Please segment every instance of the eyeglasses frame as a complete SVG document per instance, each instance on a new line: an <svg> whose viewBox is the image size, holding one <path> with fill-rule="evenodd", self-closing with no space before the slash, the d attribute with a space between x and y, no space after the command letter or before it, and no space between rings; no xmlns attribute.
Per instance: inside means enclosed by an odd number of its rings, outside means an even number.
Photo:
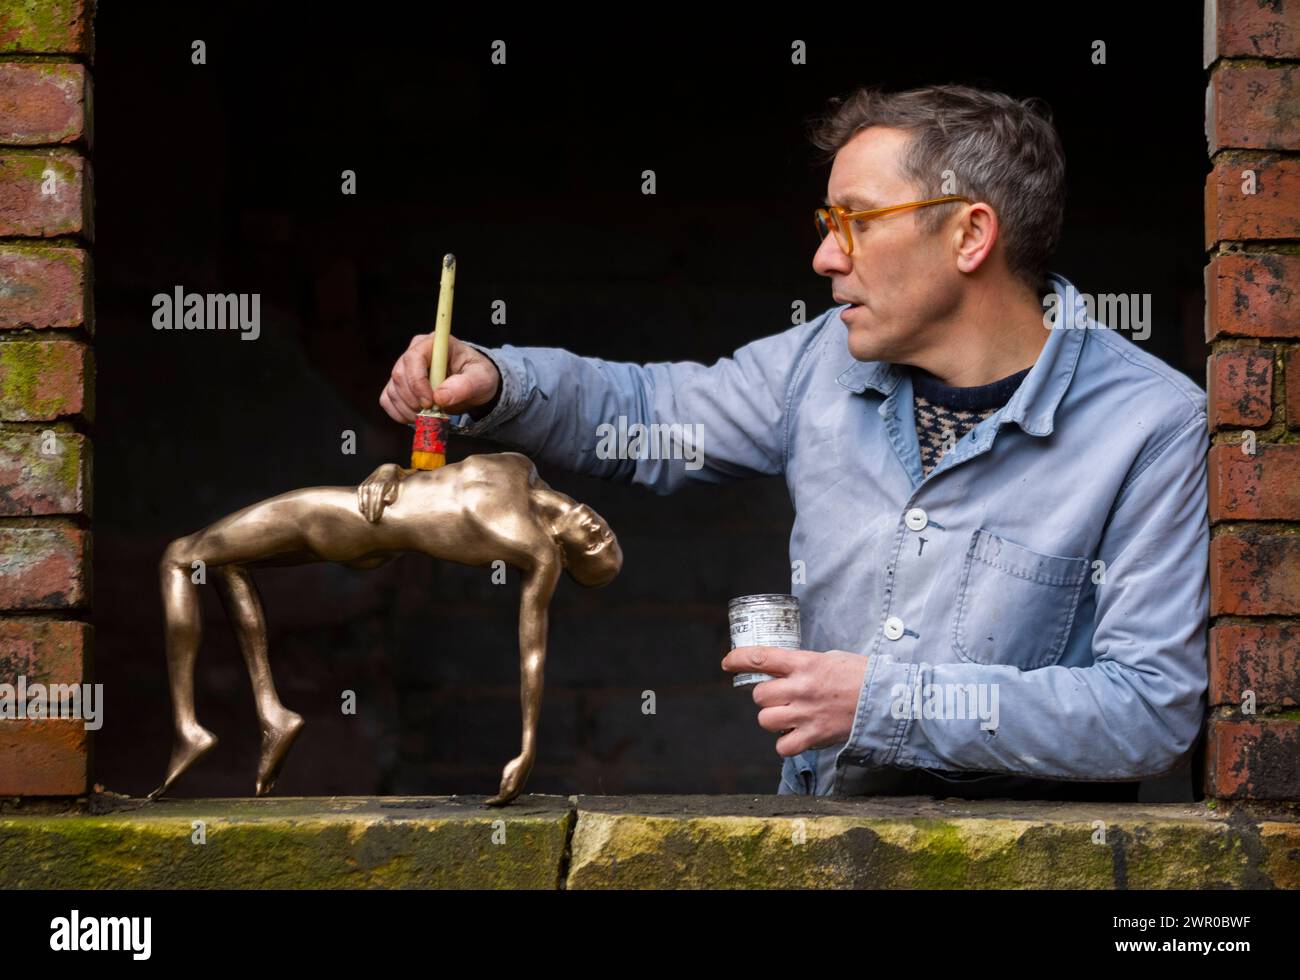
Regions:
<svg viewBox="0 0 1300 980"><path fill-rule="evenodd" d="M827 233L834 230L832 223L832 211L836 222L843 231L848 244L845 254L850 256L853 251L852 227L846 223L857 220L867 220L907 209L960 201L968 204L975 203L970 199L961 195L947 195L942 197L866 210L848 211L837 204L815 209L814 222L821 240L824 241ZM837 234L836 241L842 245ZM827 230L823 232L823 222Z"/></svg>

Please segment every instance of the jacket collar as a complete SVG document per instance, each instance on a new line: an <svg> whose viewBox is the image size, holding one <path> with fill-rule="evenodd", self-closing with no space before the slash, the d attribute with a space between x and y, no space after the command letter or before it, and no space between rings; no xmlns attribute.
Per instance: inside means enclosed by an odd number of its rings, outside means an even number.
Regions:
<svg viewBox="0 0 1300 980"><path fill-rule="evenodd" d="M1053 431L1056 410L1074 375L1087 329L1054 328L1049 330L1048 339L1029 373L1001 411L1001 420L1017 423L1027 434L1044 437ZM888 397L903 379L905 368L890 363L854 361L852 365L838 375L837 383L854 393L862 393L868 388ZM1078 312L1085 303L1070 282L1053 272L1048 278L1058 298L1054 323L1063 323L1062 314L1067 310ZM1083 321L1083 316L1069 322L1078 327Z"/></svg>

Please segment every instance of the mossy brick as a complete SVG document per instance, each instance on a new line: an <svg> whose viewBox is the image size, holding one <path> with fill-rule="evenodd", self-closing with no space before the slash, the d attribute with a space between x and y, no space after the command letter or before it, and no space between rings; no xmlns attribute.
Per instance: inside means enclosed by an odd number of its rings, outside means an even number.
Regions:
<svg viewBox="0 0 1300 980"><path fill-rule="evenodd" d="M51 524L34 527L18 527L0 526L0 610L74 609L89 606L91 592L91 533L71 524Z"/></svg>
<svg viewBox="0 0 1300 980"><path fill-rule="evenodd" d="M1288 339L1300 337L1300 255L1245 253L1225 253L1212 257L1204 272L1204 284L1206 292L1206 341L1212 341L1229 335Z"/></svg>
<svg viewBox="0 0 1300 980"><path fill-rule="evenodd" d="M1273 350L1266 347L1245 347L1237 349L1218 350L1209 356L1207 367L1207 391L1209 422L1211 429L1232 426L1266 426L1272 418Z"/></svg>
<svg viewBox="0 0 1300 980"><path fill-rule="evenodd" d="M92 331L92 264L89 254L81 248L56 246L7 244L0 247L0 329L39 329L84 327Z"/></svg>
<svg viewBox="0 0 1300 980"><path fill-rule="evenodd" d="M1300 612L1300 534L1243 525L1213 536L1210 542L1210 615L1294 615Z"/></svg>
<svg viewBox="0 0 1300 980"><path fill-rule="evenodd" d="M91 758L90 733L81 719L60 718L35 720L0 720L0 796L50 796L77 795L87 792Z"/></svg>
<svg viewBox="0 0 1300 980"><path fill-rule="evenodd" d="M1208 68L1216 59L1240 57L1273 59L1300 58L1300 5L1290 0L1204 0L1203 66Z"/></svg>
<svg viewBox="0 0 1300 980"><path fill-rule="evenodd" d="M1204 888L1293 887L1296 879L1278 853L1294 846L1294 837L1279 830L1266 845L1256 826L1228 821L1199 804L1148 805L913 798L663 797L579 797L567 888L770 888L774 889L881 888Z"/></svg>
<svg viewBox="0 0 1300 980"><path fill-rule="evenodd" d="M1246 703L1246 693L1251 692L1256 710L1268 707L1288 709L1300 706L1300 623L1218 623L1210 629L1209 658L1209 706L1239 709Z"/></svg>
<svg viewBox="0 0 1300 980"><path fill-rule="evenodd" d="M1241 149L1300 150L1300 65L1263 65L1222 62L1214 70L1207 88L1205 130L1210 154L1229 148Z"/></svg>
<svg viewBox="0 0 1300 980"><path fill-rule="evenodd" d="M93 196L90 165L78 152L65 149L11 151L0 153L0 236L46 238L81 234L89 240L93 239Z"/></svg>
<svg viewBox="0 0 1300 980"><path fill-rule="evenodd" d="M1300 800L1300 721L1293 717L1285 718L1258 715L1251 719L1211 718L1207 725L1206 794L1225 799L1280 800Z"/></svg>
<svg viewBox="0 0 1300 980"><path fill-rule="evenodd" d="M0 812L0 888L315 888L558 889L573 813L564 797L522 796L505 808L486 806L483 797L398 798L272 798L133 801L132 808L99 815L18 816ZM206 843L195 843L196 822L201 822Z"/></svg>
<svg viewBox="0 0 1300 980"><path fill-rule="evenodd" d="M20 428L12 426L0 430L0 516L7 517L64 514L84 514L92 517L91 446L89 439L81 433L25 425Z"/></svg>
<svg viewBox="0 0 1300 980"><path fill-rule="evenodd" d="M89 623L70 620L57 620L25 616L0 616L0 684L17 684L20 676L26 678L28 683L57 684L79 684L89 682L91 677L93 626Z"/></svg>
<svg viewBox="0 0 1300 980"><path fill-rule="evenodd" d="M1275 154L1224 151L1215 157L1213 168L1205 180L1205 247L1210 248L1219 242L1300 238L1300 160ZM1254 177L1243 176L1249 170ZM1253 181L1253 192L1247 193Z"/></svg>
<svg viewBox="0 0 1300 980"><path fill-rule="evenodd" d="M93 60L94 46L93 15L93 0L0 0L0 53L49 54L81 55Z"/></svg>
<svg viewBox="0 0 1300 980"><path fill-rule="evenodd" d="M92 349L82 341L54 340L0 342L0 418L9 421L50 421L67 417L79 417L88 421L93 419L94 362Z"/></svg>
<svg viewBox="0 0 1300 980"><path fill-rule="evenodd" d="M0 144L11 146L34 146L83 142L89 147L93 141L92 116L93 95L91 79L84 66L77 64L20 62L0 64Z"/></svg>

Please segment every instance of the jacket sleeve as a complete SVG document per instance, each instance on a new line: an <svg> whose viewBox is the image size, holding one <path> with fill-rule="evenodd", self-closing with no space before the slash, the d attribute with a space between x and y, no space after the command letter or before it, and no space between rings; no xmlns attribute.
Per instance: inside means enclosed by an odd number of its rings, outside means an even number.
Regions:
<svg viewBox="0 0 1300 980"><path fill-rule="evenodd" d="M666 495L691 480L711 483L781 473L785 468L791 388L802 362L822 336L833 309L811 321L750 343L709 367L695 362L633 364L579 356L562 349L506 346L490 349L474 345L496 363L503 383L496 407L477 423L466 414L453 416L454 431L505 443L530 456L571 471L644 486Z"/></svg>
<svg viewBox="0 0 1300 980"><path fill-rule="evenodd" d="M1051 666L1027 671L1008 665L897 663L889 655L872 655L860 693L852 733L835 762L998 772L1071 780L1137 780L1172 770L1196 742L1204 716L1207 683L1206 628L1208 615L1207 424L1203 413L1184 425L1120 492L1097 550L1105 571L1097 585L1092 664L1086 667ZM914 717L918 685L923 706L932 685L977 685L963 690L989 710L967 718Z"/></svg>

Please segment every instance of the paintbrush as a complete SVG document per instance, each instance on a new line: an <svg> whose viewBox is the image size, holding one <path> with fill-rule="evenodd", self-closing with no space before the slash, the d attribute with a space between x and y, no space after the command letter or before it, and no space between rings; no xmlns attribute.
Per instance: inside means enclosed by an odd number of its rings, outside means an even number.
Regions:
<svg viewBox="0 0 1300 980"><path fill-rule="evenodd" d="M449 253L443 259L429 377L431 388L435 390L446 379L456 264L455 256ZM446 439L450 426L450 417L435 405L431 408L423 409L417 413L411 463L412 469L431 470L444 466L446 461Z"/></svg>

